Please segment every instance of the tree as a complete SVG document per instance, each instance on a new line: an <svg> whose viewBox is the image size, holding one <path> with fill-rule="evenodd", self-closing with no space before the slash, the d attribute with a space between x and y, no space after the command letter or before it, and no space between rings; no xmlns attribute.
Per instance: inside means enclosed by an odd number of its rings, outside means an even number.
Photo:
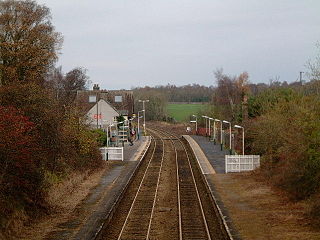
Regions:
<svg viewBox="0 0 320 240"><path fill-rule="evenodd" d="M242 120L243 116L247 114L247 97L249 89L248 84L248 79L249 77L247 72L243 72L238 76L229 76L223 73L222 69L215 71L216 80L218 85L214 93L213 102L216 108L220 115L226 119L233 120Z"/></svg>
<svg viewBox="0 0 320 240"><path fill-rule="evenodd" d="M138 99L147 99L150 101L149 102L145 104L146 112L145 117L146 115L146 120L162 120L165 118L166 114L166 110L167 100L166 95L160 92L153 88L146 87L144 88L135 89L135 102L136 110L138 111L142 110L142 103L138 102Z"/></svg>
<svg viewBox="0 0 320 240"><path fill-rule="evenodd" d="M46 7L38 4L34 1L28 0L24 1L20 0L6 0L0 2L0 86L7 85L19 82L35 82L41 84L44 82L44 78L48 71L57 60L57 52L62 42L62 38L59 33L55 32L51 20L50 10Z"/></svg>
<svg viewBox="0 0 320 240"><path fill-rule="evenodd" d="M89 82L89 78L86 73L86 69L78 67L73 69L64 75L61 66L53 70L47 79L47 84L55 93L56 97L59 101L61 103L66 106L72 104L75 99L78 90L86 90Z"/></svg>
<svg viewBox="0 0 320 240"><path fill-rule="evenodd" d="M309 72L307 74L309 78L311 81L315 81L320 80L320 43L318 43L317 46L319 52L315 59L312 62L311 60L307 62L307 67L309 68Z"/></svg>
<svg viewBox="0 0 320 240"><path fill-rule="evenodd" d="M19 206L20 209L26 206L26 210L33 211L35 206L43 204L44 200L44 193L42 190L44 180L42 170L40 166L42 158L42 150L38 143L40 140L34 125L30 120L14 107L6 107L0 106L0 192L0 221L1 219L0 229L6 225L4 219L8 219L14 211L15 206Z"/></svg>

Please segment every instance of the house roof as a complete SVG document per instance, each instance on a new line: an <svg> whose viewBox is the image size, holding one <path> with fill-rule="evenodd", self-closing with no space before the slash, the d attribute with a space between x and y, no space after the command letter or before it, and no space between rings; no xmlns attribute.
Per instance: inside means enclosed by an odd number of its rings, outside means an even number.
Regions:
<svg viewBox="0 0 320 240"><path fill-rule="evenodd" d="M115 111L120 115L122 114L110 104L110 103L103 99L100 99L98 102L99 105L101 102L105 102L107 104ZM93 109L97 107L95 107L97 103L94 103L94 104L87 112L91 111Z"/></svg>
<svg viewBox="0 0 320 240"><path fill-rule="evenodd" d="M97 90L82 90L77 92L77 96L76 101L79 108L82 113L85 114L93 107L95 106L96 102L90 103L89 100L89 96L96 96L99 100L103 99L105 101L111 106L119 113L123 115L132 115L134 111L134 104L133 91L129 90L101 90L95 89ZM115 96L122 96L121 101L122 102L116 102Z"/></svg>

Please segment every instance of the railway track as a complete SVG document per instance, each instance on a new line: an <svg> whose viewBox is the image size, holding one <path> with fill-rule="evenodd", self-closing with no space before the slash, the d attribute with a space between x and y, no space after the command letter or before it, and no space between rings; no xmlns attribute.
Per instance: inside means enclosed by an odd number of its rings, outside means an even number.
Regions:
<svg viewBox="0 0 320 240"><path fill-rule="evenodd" d="M179 138L167 132L155 129L148 129L152 137L152 143L149 151L130 185L118 206L111 221L104 226L97 239L194 239L229 239L221 226L212 201L210 199L201 179L199 170L192 161L192 156L187 148Z"/></svg>

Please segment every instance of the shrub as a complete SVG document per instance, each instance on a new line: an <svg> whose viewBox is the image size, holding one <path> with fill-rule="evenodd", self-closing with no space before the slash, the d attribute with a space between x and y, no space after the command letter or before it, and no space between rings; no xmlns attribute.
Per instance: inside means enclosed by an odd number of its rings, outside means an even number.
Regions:
<svg viewBox="0 0 320 240"><path fill-rule="evenodd" d="M262 169L264 173L275 185L279 186L288 192L293 199L304 199L309 197L320 189L320 121L319 117L320 111L319 101L318 97L312 96L306 97L301 96L291 100L281 101L274 105L272 110L252 121L248 126L248 135L250 148L254 153L262 155Z"/></svg>
<svg viewBox="0 0 320 240"><path fill-rule="evenodd" d="M0 193L0 204L2 224L13 214L18 205L19 208L30 212L36 207L38 207L44 204L44 194L42 190L43 180L42 172L40 166L42 158L41 157L41 148L38 143L39 141L39 137L34 124L30 122L29 118L24 116L14 107L1 107L0 108Z"/></svg>
<svg viewBox="0 0 320 240"><path fill-rule="evenodd" d="M8 86L0 88L0 101L2 106L0 109L0 210L1 208L0 218L2 227L7 224L7 219L11 218L16 210L20 210L27 213L27 216L34 213L39 213L49 207L45 200L46 194L53 183L62 179L72 172L77 171L90 170L100 167L102 162L95 136L79 119L75 109L71 107L67 108L59 105L49 92L34 84L24 84L26 85Z"/></svg>

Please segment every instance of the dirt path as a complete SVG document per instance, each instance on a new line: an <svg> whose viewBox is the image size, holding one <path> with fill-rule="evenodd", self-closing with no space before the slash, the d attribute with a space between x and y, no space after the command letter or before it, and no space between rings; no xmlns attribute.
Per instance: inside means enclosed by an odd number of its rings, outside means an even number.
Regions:
<svg viewBox="0 0 320 240"><path fill-rule="evenodd" d="M253 174L245 173L243 174L218 174L212 175L212 180L219 195L232 220L237 231L239 232L242 239L255 240L257 239L262 240L272 239L287 240L297 239L301 240L320 239L320 231L310 228L310 222L306 219L304 214L306 210L303 202L295 203L290 202L285 196L273 189L265 183L256 179Z"/></svg>
<svg viewBox="0 0 320 240"><path fill-rule="evenodd" d="M69 220L70 217L78 205L86 198L90 191L90 189L94 188L99 183L102 176L104 174L110 169L112 168L112 164L106 163L100 170L96 172L91 174L87 173L80 173L72 175L68 179L52 188L49 194L49 201L52 206L52 212L50 215L42 217L26 226L19 234L16 239L30 239L34 240L41 239L45 239L45 237L48 233L53 232L58 225L65 222Z"/></svg>

